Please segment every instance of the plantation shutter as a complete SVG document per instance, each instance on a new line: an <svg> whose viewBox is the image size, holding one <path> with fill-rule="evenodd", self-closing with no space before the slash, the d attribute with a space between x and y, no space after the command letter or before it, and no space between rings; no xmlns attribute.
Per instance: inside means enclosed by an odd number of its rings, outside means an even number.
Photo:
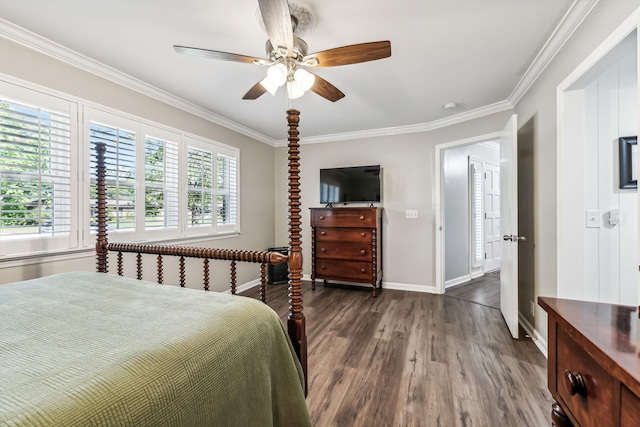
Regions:
<svg viewBox="0 0 640 427"><path fill-rule="evenodd" d="M90 140L92 153L90 174L91 178L91 206L95 206L96 195L95 190L96 179L95 148L95 143L106 143L105 157L106 171L107 221L110 229L121 230L134 230L136 223L135 185L136 181L136 161L135 142L136 136L134 132L112 126L91 122L90 127ZM92 226L97 223L97 213L94 209L91 216L92 220Z"/></svg>
<svg viewBox="0 0 640 427"><path fill-rule="evenodd" d="M204 149L192 147L188 147L187 154L187 167L188 183L187 188L188 225L189 227L213 224L213 155L212 151Z"/></svg>
<svg viewBox="0 0 640 427"><path fill-rule="evenodd" d="M484 259L484 227L483 188L483 170L481 165L476 163L471 163L470 168L472 199L472 242L473 246L472 255L472 265L475 267L481 265Z"/></svg>
<svg viewBox="0 0 640 427"><path fill-rule="evenodd" d="M71 232L72 209L71 194L71 126L70 114L14 101L0 97L0 237L19 236L68 236Z"/></svg>
<svg viewBox="0 0 640 427"><path fill-rule="evenodd" d="M237 223L237 158L219 153L217 156L217 192L216 209L217 225L231 225Z"/></svg>
<svg viewBox="0 0 640 427"><path fill-rule="evenodd" d="M179 178L178 147L177 143L147 136L145 140L145 225L146 229L157 228L177 228L179 224Z"/></svg>

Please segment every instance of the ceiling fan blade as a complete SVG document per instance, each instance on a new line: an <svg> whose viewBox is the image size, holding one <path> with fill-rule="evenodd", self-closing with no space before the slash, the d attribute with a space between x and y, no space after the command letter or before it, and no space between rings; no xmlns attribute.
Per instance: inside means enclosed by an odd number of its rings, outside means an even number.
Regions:
<svg viewBox="0 0 640 427"><path fill-rule="evenodd" d="M264 88L264 87L260 82L258 82L244 95L242 99L249 100L254 100L258 98L262 95L268 91Z"/></svg>
<svg viewBox="0 0 640 427"><path fill-rule="evenodd" d="M268 35L272 45L276 49L279 47L286 47L289 56L293 55L293 32L289 7L287 0L259 0L259 9Z"/></svg>
<svg viewBox="0 0 640 427"><path fill-rule="evenodd" d="M252 64L255 61L262 61L258 58L250 57L248 56L230 53L212 50L199 48L174 45L174 49L177 53L190 55L213 59Z"/></svg>
<svg viewBox="0 0 640 427"><path fill-rule="evenodd" d="M335 102L346 96L332 84L318 76L314 74L316 80L310 90L326 99L330 101Z"/></svg>
<svg viewBox="0 0 640 427"><path fill-rule="evenodd" d="M313 62L314 58L318 60L318 65L308 64L304 65L319 67L328 67L346 65L383 59L391 56L391 45L390 41L380 41L350 45L327 50L308 55L303 58L303 62L309 61Z"/></svg>

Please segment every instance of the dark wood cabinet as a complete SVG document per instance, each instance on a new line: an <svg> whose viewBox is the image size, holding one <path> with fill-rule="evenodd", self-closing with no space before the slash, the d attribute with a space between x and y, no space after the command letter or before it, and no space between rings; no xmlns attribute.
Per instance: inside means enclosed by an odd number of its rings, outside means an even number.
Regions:
<svg viewBox="0 0 640 427"><path fill-rule="evenodd" d="M555 401L552 408L552 424L559 427L570 426L594 427L619 426L640 426L640 346L640 320L638 316L638 307L540 297L537 302L548 314L548 386Z"/></svg>
<svg viewBox="0 0 640 427"><path fill-rule="evenodd" d="M377 294L377 290L382 280L382 208L367 207L355 208L311 208L312 246L312 288L315 289L315 280L319 279L351 283L362 283L371 284L374 298Z"/></svg>

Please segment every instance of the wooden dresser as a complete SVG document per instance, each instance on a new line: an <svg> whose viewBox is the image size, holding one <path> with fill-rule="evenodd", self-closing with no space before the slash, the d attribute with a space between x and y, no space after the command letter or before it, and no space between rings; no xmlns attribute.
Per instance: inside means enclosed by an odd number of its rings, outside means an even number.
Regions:
<svg viewBox="0 0 640 427"><path fill-rule="evenodd" d="M540 297L537 302L548 314L548 386L555 401L552 407L551 419L553 424L559 427L570 426L594 427L619 426L640 426L640 320L638 316L638 307Z"/></svg>
<svg viewBox="0 0 640 427"><path fill-rule="evenodd" d="M382 208L366 207L346 207L342 208L311 208L312 246L312 288L315 289L315 279L321 279L342 282L362 283L371 284L374 299L377 294L377 289L382 280Z"/></svg>

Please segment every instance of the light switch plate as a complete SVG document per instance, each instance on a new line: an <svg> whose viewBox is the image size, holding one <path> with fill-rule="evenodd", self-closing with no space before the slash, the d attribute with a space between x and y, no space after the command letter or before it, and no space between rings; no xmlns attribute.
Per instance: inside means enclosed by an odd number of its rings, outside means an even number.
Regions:
<svg viewBox="0 0 640 427"><path fill-rule="evenodd" d="M586 228L600 228L601 226L602 219L601 218L601 211L597 210L588 210L586 211L585 220L585 224Z"/></svg>
<svg viewBox="0 0 640 427"><path fill-rule="evenodd" d="M410 219L417 219L418 217L418 210L406 210L405 213L405 218Z"/></svg>

